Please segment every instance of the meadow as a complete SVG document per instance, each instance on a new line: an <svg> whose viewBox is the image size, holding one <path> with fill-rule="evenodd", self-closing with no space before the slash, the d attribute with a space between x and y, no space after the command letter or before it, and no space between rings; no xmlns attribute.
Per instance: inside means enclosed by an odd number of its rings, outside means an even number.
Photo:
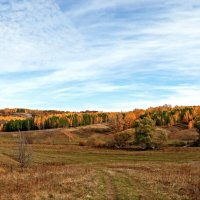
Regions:
<svg viewBox="0 0 200 200"><path fill-rule="evenodd" d="M31 156L27 167L22 171L19 166L17 158L19 133L15 132L11 133L0 133L0 199L4 200L33 199L68 199L115 200L152 200L157 199L164 200L168 200L172 199L177 200L198 200L200 195L200 148L196 147L167 147L157 151L143 151L135 149L129 149L125 150L117 149L95 148L87 146L80 146L79 143L92 135L98 136L104 138L109 137L111 133L106 125L93 125L91 126L67 129L54 129L39 131L29 131L25 133L28 143L28 150ZM173 128L170 143L179 140L184 141L190 139L189 137L196 137L194 129L190 131L179 131Z"/></svg>

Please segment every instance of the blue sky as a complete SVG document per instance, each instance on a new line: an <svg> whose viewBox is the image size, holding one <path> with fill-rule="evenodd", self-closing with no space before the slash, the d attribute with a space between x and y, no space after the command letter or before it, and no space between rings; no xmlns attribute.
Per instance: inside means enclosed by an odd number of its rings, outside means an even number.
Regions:
<svg viewBox="0 0 200 200"><path fill-rule="evenodd" d="M144 108L166 104L177 105L200 105L200 0L84 0L0 0L0 107L22 107L44 109L55 109L77 111L84 110L125 111L137 108Z"/></svg>

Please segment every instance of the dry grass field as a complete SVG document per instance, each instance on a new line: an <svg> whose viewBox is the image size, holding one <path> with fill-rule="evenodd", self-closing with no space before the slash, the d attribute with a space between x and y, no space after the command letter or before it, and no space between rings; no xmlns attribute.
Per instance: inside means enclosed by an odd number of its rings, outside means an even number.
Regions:
<svg viewBox="0 0 200 200"><path fill-rule="evenodd" d="M22 172L17 161L18 141L18 133L0 133L0 200L6 200L45 199L72 200L81 199L102 200L106 199L111 200L171 200L198 200L200 195L200 148L180 147L169 147L159 151L114 150L113 149L93 148L85 146L78 146L79 142L93 135L104 138L109 137L109 127L102 125L91 126L69 129L56 129L41 131L34 131L26 132L26 136L29 144L29 150L31 154L31 158L28 167ZM186 140L179 131L175 138L171 134L172 141L177 140L181 134L180 140ZM197 137L192 129L191 134L187 132L188 136Z"/></svg>

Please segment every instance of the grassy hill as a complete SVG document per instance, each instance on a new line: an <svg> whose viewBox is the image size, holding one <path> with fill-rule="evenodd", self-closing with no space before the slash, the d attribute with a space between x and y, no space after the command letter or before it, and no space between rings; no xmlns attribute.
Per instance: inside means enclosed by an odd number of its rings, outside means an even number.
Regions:
<svg viewBox="0 0 200 200"><path fill-rule="evenodd" d="M132 200L137 199L151 200L158 199L186 199L190 200L199 198L200 189L200 148L169 147L159 151L114 150L116 149L93 148L86 146L80 146L78 142L85 140L94 135L103 139L111 137L113 133L107 125L94 125L68 129L54 129L38 131L29 131L25 133L29 144L28 150L31 152L31 159L28 167L21 173L17 159L18 145L18 132L0 134L0 199L100 199L128 199ZM196 136L195 130L186 130L175 127L171 128L166 128L169 134L170 141L182 141L194 139Z"/></svg>

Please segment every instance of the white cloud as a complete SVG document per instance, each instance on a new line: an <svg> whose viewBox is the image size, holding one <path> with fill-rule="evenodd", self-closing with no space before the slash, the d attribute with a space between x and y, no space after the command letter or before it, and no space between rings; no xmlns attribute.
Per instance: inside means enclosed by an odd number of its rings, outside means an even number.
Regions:
<svg viewBox="0 0 200 200"><path fill-rule="evenodd" d="M27 1L18 2L13 1L10 7L5 14L2 14L0 22L0 48L5 51L0 51L0 66L1 72L20 71L44 69L57 68L57 60L66 60L76 55L81 47L81 37L78 32L74 29L69 20L63 14L58 7L53 1L49 0L48 1L40 0L34 1Z"/></svg>
<svg viewBox="0 0 200 200"><path fill-rule="evenodd" d="M121 103L117 101L115 106L108 103L107 108L122 109L168 103L173 104L180 102L186 104L198 103L199 90L193 89L200 86L197 78L200 74L199 60L200 52L200 9L195 9L191 6L197 1L190 1L190 3L177 1L140 1L136 0L114 1L107 1L103 0L91 1L89 5L77 5L71 10L62 11L54 0L29 0L21 1L13 0L0 5L0 49L4 50L0 52L0 76L7 74L11 76L11 72L22 73L26 71L48 71L48 73L32 77L21 79L17 77L12 77L15 81L0 79L1 88L0 89L1 107L13 104L8 100L13 97L16 102L20 102L18 95L25 95L31 90L40 92L42 88L50 88L57 85L53 90L49 91L44 99L38 99L38 105L46 100L52 93L56 94L55 98L63 99L70 96L74 98L103 93L107 95L114 92L126 91L127 96L138 96L137 100L133 101L129 99ZM127 18L114 17L114 13L123 8L134 8L142 11L143 6L147 6L147 10L155 9L154 15L147 13L135 18L127 15ZM159 90L166 87L175 96L167 96L165 100L157 91L157 84L161 85ZM149 75L159 78L160 75L173 82L171 83L154 82ZM151 96L158 96L157 100L145 98L144 94L147 88L153 88ZM155 13L161 4L167 8L161 12ZM188 87L181 89L183 81ZM31 105L24 101L19 105ZM143 79L148 79L148 83L142 83ZM191 96L182 98L186 95L185 90ZM104 15L98 15L100 11L104 11ZM137 12L128 14L137 16ZM136 91L135 87L140 88L140 92ZM142 77L136 77L138 72ZM102 109L106 104L98 107ZM125 82L120 84L122 78ZM108 8L113 10L106 12Z"/></svg>

